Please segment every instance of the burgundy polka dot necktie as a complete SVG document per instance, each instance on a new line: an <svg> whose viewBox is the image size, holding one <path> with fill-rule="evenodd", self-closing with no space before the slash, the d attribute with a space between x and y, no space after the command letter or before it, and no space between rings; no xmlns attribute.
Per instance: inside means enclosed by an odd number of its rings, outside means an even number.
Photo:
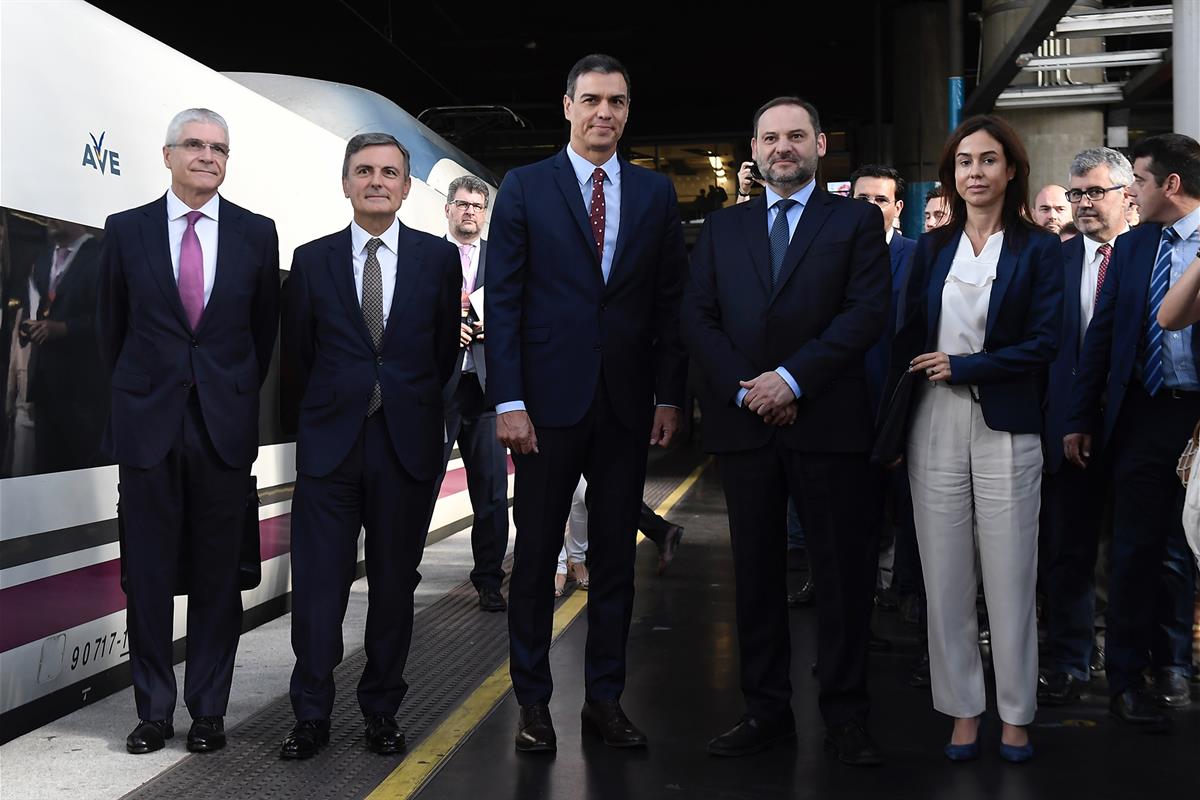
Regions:
<svg viewBox="0 0 1200 800"><path fill-rule="evenodd" d="M1105 280L1112 253L1112 245L1107 243L1102 245L1098 248L1098 252L1103 256L1098 268L1097 282L1094 300L1094 305L1098 303L1102 286Z"/></svg>
<svg viewBox="0 0 1200 800"><path fill-rule="evenodd" d="M590 220L597 251L598 260L603 264L605 225L605 205L604 182L606 174L602 168L598 167L594 171L592 177L593 186L591 200Z"/></svg>

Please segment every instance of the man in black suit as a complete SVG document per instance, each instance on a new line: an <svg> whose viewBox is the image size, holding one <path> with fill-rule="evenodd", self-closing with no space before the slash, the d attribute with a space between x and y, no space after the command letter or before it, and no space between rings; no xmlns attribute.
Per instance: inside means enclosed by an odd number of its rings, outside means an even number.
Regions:
<svg viewBox="0 0 1200 800"><path fill-rule="evenodd" d="M1118 239L1083 346L1065 425L1064 458L1080 469L1094 469L1100 444L1113 467L1113 536L1106 637L1106 668L1112 716L1123 723L1149 731L1162 730L1171 719L1155 706L1184 707L1191 703L1190 689L1194 571L1181 523L1183 490L1174 472L1178 457L1200 414L1200 327L1192 325L1180 331L1163 331L1156 319L1168 287L1176 282L1200 249L1200 143L1183 134L1164 134L1143 139L1132 147L1134 181L1127 191L1140 208L1141 223ZM1154 673L1154 690L1145 692L1143 672L1150 667Z"/></svg>
<svg viewBox="0 0 1200 800"><path fill-rule="evenodd" d="M444 391L447 440L444 447L442 469L435 484L434 498L436 502L455 441L459 444L474 519L471 534L474 565L470 578L478 593L480 609L491 613L507 610L507 604L499 589L504 576L502 564L508 542L507 452L496 436L496 417L494 409L485 403L486 366L483 328L470 296L485 283L487 242L481 238L489 194L488 185L470 174L452 180L448 189L445 210L448 223L447 240L457 248L462 272L462 314L460 348L454 372Z"/></svg>
<svg viewBox="0 0 1200 800"><path fill-rule="evenodd" d="M207 751L225 746L224 721L241 624L238 568L251 465L257 455L258 391L268 371L278 326L278 240L274 223L218 196L229 155L228 128L223 118L208 109L189 109L178 113L169 125L162 156L173 177L168 194L150 204L112 215L106 222L98 288L97 333L111 385L111 410L103 447L119 466L131 664L139 724L126 740L129 753L157 751L172 735L176 688L172 662L173 598L181 547L190 562L184 699L194 720L188 735L188 750Z"/></svg>
<svg viewBox="0 0 1200 800"><path fill-rule="evenodd" d="M33 403L35 424L35 469L39 474L95 466L108 409L107 385L96 339L95 314L101 244L81 225L51 218L46 225L51 247L39 257L33 268L32 280L41 302L34 321L27 324L28 336L35 348L31 359L29 400Z"/></svg>
<svg viewBox="0 0 1200 800"><path fill-rule="evenodd" d="M1078 701L1082 687L1090 680L1094 634L1095 568L1107 497L1110 493L1109 464L1097 460L1084 470L1064 458L1062 444L1081 349L1119 237L1129 229L1124 216L1127 201L1125 191L1133 182L1132 166L1121 152L1103 146L1078 153L1070 166L1068 198L1076 228L1082 233L1062 244L1065 293L1062 331L1058 353L1050 368L1045 407L1044 446L1045 457L1042 487L1041 570L1046 600L1043 610L1046 632L1044 663L1046 674L1038 686L1039 705L1065 705Z"/></svg>
<svg viewBox="0 0 1200 800"><path fill-rule="evenodd" d="M767 185L763 197L711 214L695 246L681 315L685 340L702 374L705 449L718 454L728 510L735 571L741 683L748 710L738 725L709 743L709 752L730 757L754 753L795 734L790 701L790 648L786 598L785 516L789 491L800 507L818 593L820 707L827 726L827 746L850 764L880 764L880 753L864 728L869 705L865 669L879 531L868 526L861 495L867 480L873 421L864 372L864 353L878 340L886 325L891 280L880 211L873 205L833 196L815 187L815 172L826 145L815 107L797 97L777 97L755 113L752 152Z"/></svg>
<svg viewBox="0 0 1200 800"><path fill-rule="evenodd" d="M457 251L443 239L405 227L395 216L411 187L408 151L389 133L363 133L348 141L343 166L343 189L355 212L350 227L297 248L287 286L285 331L301 395L297 436L297 478L292 508L292 642L296 660L289 690L297 722L282 743L281 758L307 759L329 740L334 693L333 671L343 656L341 627L354 577L359 533L365 526L369 608L365 634L366 665L357 690L370 750L394 754L406 746L394 716L408 688L403 675L411 638L414 594L427 528L429 510L446 440L441 391L453 369L458 344L461 276Z"/></svg>
<svg viewBox="0 0 1200 800"><path fill-rule="evenodd" d="M516 470L514 518L517 529L516 558L510 583L510 664L521 720L515 746L522 751L554 751L556 739L548 708L552 686L548 655L552 629L554 575L572 496L582 473L589 484L589 590L584 722L613 747L643 747L646 737L626 717L619 703L625 680L625 650L632 609L636 534L649 444L667 445L678 426L686 368L678 333L678 305L686 259L675 194L668 178L621 160L616 151L629 111L629 77L623 66L608 55L583 57L570 71L562 107L571 129L568 147L548 159L507 173L491 220L486 297L488 392L498 411L498 438L513 451Z"/></svg>

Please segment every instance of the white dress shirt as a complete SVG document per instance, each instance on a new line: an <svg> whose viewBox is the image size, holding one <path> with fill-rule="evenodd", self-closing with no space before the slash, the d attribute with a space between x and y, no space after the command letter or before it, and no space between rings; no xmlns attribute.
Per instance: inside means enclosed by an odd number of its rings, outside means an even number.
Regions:
<svg viewBox="0 0 1200 800"><path fill-rule="evenodd" d="M999 231L989 236L979 255L975 255L970 239L964 232L960 237L950 270L944 282L937 340L937 350L948 355L968 355L982 351L991 292L1004 240L1004 231Z"/></svg>
<svg viewBox="0 0 1200 800"><path fill-rule="evenodd" d="M204 215L195 224L194 228L201 247L204 278L204 305L207 306L214 285L217 259L219 206L219 195L215 195L198 210ZM174 276L178 284L180 265L180 257L182 238L187 228L186 215L193 210L175 195L170 188L166 194L168 236Z"/></svg>
<svg viewBox="0 0 1200 800"><path fill-rule="evenodd" d="M382 235L375 237L366 231L355 222L351 221L352 255L353 270L356 289L356 296L361 307L363 287L363 272L368 254L366 247L369 240L373 238L381 238L383 245L375 252L381 271L382 284L383 322L386 330L396 281L399 223L398 219L393 219L391 226Z"/></svg>
<svg viewBox="0 0 1200 800"><path fill-rule="evenodd" d="M1114 245L1116 238L1106 241L1098 241L1083 235L1084 251L1079 291L1080 312L1079 345L1081 351L1087 329L1094 314L1099 267L1104 258L1098 251L1101 245L1106 244ZM1128 231L1129 227L1124 225L1118 236Z"/></svg>
<svg viewBox="0 0 1200 800"><path fill-rule="evenodd" d="M611 272L620 223L621 171L620 162L615 152L608 160L600 166L606 173L604 184L605 210L604 215L605 231L601 266L603 278L606 283ZM585 214L590 217L592 190L592 176L596 165L579 155L568 144L566 151L579 183Z"/></svg>

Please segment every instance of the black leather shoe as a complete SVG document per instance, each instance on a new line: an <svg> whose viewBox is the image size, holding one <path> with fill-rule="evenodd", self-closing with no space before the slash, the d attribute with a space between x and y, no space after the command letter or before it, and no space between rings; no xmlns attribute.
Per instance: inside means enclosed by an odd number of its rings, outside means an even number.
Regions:
<svg viewBox="0 0 1200 800"><path fill-rule="evenodd" d="M805 582L798 591L787 595L787 605L791 608L801 607L809 605L813 602L815 594L815 589L813 581L810 577Z"/></svg>
<svg viewBox="0 0 1200 800"><path fill-rule="evenodd" d="M516 750L524 752L556 752L556 736L548 708L544 703L535 705L521 706L518 732L515 741Z"/></svg>
<svg viewBox="0 0 1200 800"><path fill-rule="evenodd" d="M795 725L794 718L790 711L771 721L765 721L747 714L731 729L711 740L707 746L708 752L713 755L725 757L736 757L748 755L766 750L776 744L795 738Z"/></svg>
<svg viewBox="0 0 1200 800"><path fill-rule="evenodd" d="M170 720L139 720L138 726L127 736L127 751L132 754L144 754L163 749L166 740L173 738L174 734L173 726Z"/></svg>
<svg viewBox="0 0 1200 800"><path fill-rule="evenodd" d="M617 700L603 700L599 701L585 701L580 715L585 727L589 726L600 735L606 745L619 748L645 747L648 739L626 716Z"/></svg>
<svg viewBox="0 0 1200 800"><path fill-rule="evenodd" d="M316 754L320 747L328 743L330 732L330 723L328 719L310 719L297 722L282 742L280 756L284 759L307 759Z"/></svg>
<svg viewBox="0 0 1200 800"><path fill-rule="evenodd" d="M1081 690L1084 683L1072 675L1062 672L1057 672L1039 679L1037 698L1039 703L1048 706L1059 706L1072 704L1080 700Z"/></svg>
<svg viewBox="0 0 1200 800"><path fill-rule="evenodd" d="M226 744L226 738L223 721L223 717L217 716L195 717L188 733L187 740L187 750L194 752L208 752L223 748Z"/></svg>
<svg viewBox="0 0 1200 800"><path fill-rule="evenodd" d="M871 766L883 764L883 758L877 746L861 724L855 721L850 721L835 728L827 729L825 744L826 751L837 757L842 763L858 766Z"/></svg>
<svg viewBox="0 0 1200 800"><path fill-rule="evenodd" d="M1165 732L1170 726L1170 719L1167 714L1158 708L1139 689L1128 689L1110 699L1110 715L1119 721L1150 733Z"/></svg>
<svg viewBox="0 0 1200 800"><path fill-rule="evenodd" d="M672 524L665 533L663 546L659 553L659 557L657 569L657 574L660 576L664 574L675 556L678 547L684 533L684 529L680 526Z"/></svg>
<svg viewBox="0 0 1200 800"><path fill-rule="evenodd" d="M1150 693L1155 702L1159 705L1166 708L1183 708L1191 705L1191 698L1190 687L1187 679L1178 673L1170 670L1160 670L1155 677Z"/></svg>
<svg viewBox="0 0 1200 800"><path fill-rule="evenodd" d="M485 588L478 589L480 609L486 612L502 612L507 610L508 604L498 588Z"/></svg>
<svg viewBox="0 0 1200 800"><path fill-rule="evenodd" d="M366 737L368 749L379 754L392 754L402 752L405 747L405 737L399 729L394 717L382 714L374 714L366 717Z"/></svg>
<svg viewBox="0 0 1200 800"><path fill-rule="evenodd" d="M916 688L931 688L930 658L926 648L914 663L909 678L909 685Z"/></svg>
<svg viewBox="0 0 1200 800"><path fill-rule="evenodd" d="M1106 657L1104 645L1098 640L1096 640L1093 647L1093 651L1089 668L1091 673L1095 675L1104 673L1106 666Z"/></svg>

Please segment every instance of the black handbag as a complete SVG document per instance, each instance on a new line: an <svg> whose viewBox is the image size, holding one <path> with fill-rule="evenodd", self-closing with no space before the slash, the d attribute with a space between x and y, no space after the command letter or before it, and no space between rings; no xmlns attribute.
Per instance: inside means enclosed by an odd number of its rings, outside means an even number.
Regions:
<svg viewBox="0 0 1200 800"><path fill-rule="evenodd" d="M238 569L239 590L255 589L261 582L261 561L258 512L260 504L255 476L251 475L247 492ZM181 541L179 551L176 586L174 592L175 596L188 595L190 586L190 567L189 548ZM118 498L117 511L118 537L120 553L120 586L127 595L127 575L125 555L125 527L121 504ZM118 484L118 496L121 489Z"/></svg>
<svg viewBox="0 0 1200 800"><path fill-rule="evenodd" d="M904 454L907 438L914 394L920 374L905 370L900 376L880 416L875 442L870 457L871 463L888 467Z"/></svg>

